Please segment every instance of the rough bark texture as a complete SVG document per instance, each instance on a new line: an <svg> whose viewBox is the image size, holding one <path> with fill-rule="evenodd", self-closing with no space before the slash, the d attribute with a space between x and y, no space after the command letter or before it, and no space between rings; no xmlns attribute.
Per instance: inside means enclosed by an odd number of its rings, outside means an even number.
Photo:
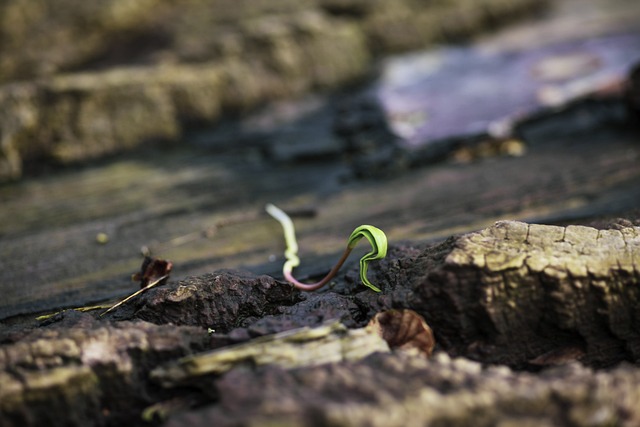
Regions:
<svg viewBox="0 0 640 427"><path fill-rule="evenodd" d="M623 364L609 370L591 371L625 361L637 363L639 357L638 300L640 253L640 228L621 220L604 229L580 226L556 227L503 221L479 232L458 236L427 248L393 247L387 259L371 265L370 279L383 286L380 295L358 284L355 269L338 279L332 289L306 294L269 277L222 271L153 290L99 320L88 314L66 311L35 330L5 331L0 354L2 425L115 425L122 422L140 423L144 408L146 417L161 416L169 425L250 424L306 425L313 420L320 425L438 425L442 423L489 425L527 420L540 425L632 425L640 420L637 367ZM387 344L370 335L375 328L348 331L341 324L323 325L330 318L352 327L364 326L375 313L390 308L411 308L426 317L439 346L431 363L418 353L364 356L376 351L388 352ZM536 371L551 365L566 365L536 374L511 370L525 368ZM216 351L192 355L210 348Z"/></svg>
<svg viewBox="0 0 640 427"><path fill-rule="evenodd" d="M275 99L290 98L314 90L343 86L365 77L375 54L420 47L434 41L473 34L497 22L546 4L540 1L452 0L427 6L413 0L364 2L331 0L238 2L226 0L212 2L156 0L135 1L110 0L93 4L72 0L44 2L5 1L0 7L0 84L0 181L21 176L24 163L47 161L69 163L122 151L154 140L178 141L188 129L215 122L224 114L239 114Z"/></svg>
<svg viewBox="0 0 640 427"><path fill-rule="evenodd" d="M49 328L44 328L5 339L0 352L0 422L3 426L40 425L116 425L139 418L140 411L157 399L156 388L147 380L149 370L158 364L205 349L209 340L206 330L191 327L159 326L143 322L110 324L98 322L86 314L68 312L59 317L60 322Z"/></svg>
<svg viewBox="0 0 640 427"><path fill-rule="evenodd" d="M20 80L72 70L103 67L129 63L193 62L241 52L247 47L270 46L269 39L260 40L260 36L284 34L278 18L308 14L321 13L336 22L342 21L357 22L361 33L370 39L371 48L381 52L420 47L433 40L476 33L481 29L529 10L543 6L546 2L527 0L510 1L500 0L485 0L478 2L450 0L426 4L420 1L302 0L239 1L221 0L206 2L191 0L177 2L172 0L149 0L137 1L109 0L94 4L74 0L54 1L48 0L32 3L9 0L0 5L1 35L5 42L0 48L0 81Z"/></svg>
<svg viewBox="0 0 640 427"><path fill-rule="evenodd" d="M131 148L149 141L177 141L189 126L215 122L223 113L236 114L254 108L267 101L300 95L311 90L346 83L364 74L368 61L365 40L351 23L330 23L321 14L290 18L273 24L283 28L275 34L268 27L263 35L257 27L254 37L266 46L255 46L256 54L196 64L133 67L55 76L41 81L11 84L0 87L0 105L4 106L0 120L3 158L1 175L20 174L21 161L45 159L66 163L97 157ZM342 46L345 50L333 49L334 45Z"/></svg>
<svg viewBox="0 0 640 427"><path fill-rule="evenodd" d="M640 422L640 411L638 407L640 372L636 367L621 366L611 371L596 372L576 364L550 370L540 375L512 371L504 366L483 368L480 364L461 358L452 359L443 352L428 360L396 354L378 354L359 362L335 364L289 371L276 367L266 367L255 371L235 370L202 386L220 398L217 404L174 416L164 425L171 426L245 425L322 426L488 426L502 425L561 426L603 426L612 425L631 426Z"/></svg>
<svg viewBox="0 0 640 427"><path fill-rule="evenodd" d="M335 104L349 93L269 106L261 113L188 138L204 146L141 151L80 170L73 169L0 186L0 283L0 426L56 426L185 425L621 425L640 425L638 354L640 149L637 135L598 110L620 111L621 98L608 105L585 105L533 121L522 129L527 155L513 158L489 154L467 155L465 165L448 162L407 171L425 163L402 155L394 179L356 181L330 126L336 112L351 154L364 147L388 163L394 137L377 126L385 122L370 105L338 111ZM452 0L425 2L416 0L134 1L108 0L101 2L7 0L0 5L0 81L0 141L6 176L19 172L23 159L67 161L126 149L148 139L174 139L229 112L240 113L268 100L347 83L369 71L364 65L380 51L414 47L413 43L467 34L514 11L548 3L565 18L526 28L530 37L508 30L497 44L535 45L555 30L584 39L608 30L638 29L637 0L489 1ZM376 294L359 283L355 262L326 289L305 294L272 277L217 269L242 266L279 277L283 247L278 224L260 214L265 203L274 201L285 208L313 213L313 219L296 217L303 265L295 272L311 280L325 272L344 243L340 237L358 224L371 223L384 229L393 244L386 259L371 265L368 277L384 291ZM38 323L37 313L113 299L135 291L126 278L139 267L139 246L174 263L171 280L103 316L69 310ZM587 223L601 215L607 218L588 227L554 227L495 221L504 218L556 224ZM637 72L632 73L625 103L636 113ZM419 311L403 332L388 315ZM428 334L420 339L409 333L418 325ZM370 333L379 329L392 350ZM413 336L419 349L402 350ZM440 239L488 226L480 232ZM604 8L610 23L601 27ZM631 218L609 223L613 215ZM364 327L374 317L376 328Z"/></svg>
<svg viewBox="0 0 640 427"><path fill-rule="evenodd" d="M327 157L296 158L282 162L259 154L256 145L253 150L220 151L217 145L207 151L166 150L140 153L79 170L72 170L0 187L0 279L4 292L0 307L0 323L15 315L54 311L122 297L134 291L130 274L140 269L140 246L148 246L154 255L174 261L173 280L241 266L259 274L279 274L284 247L280 226L264 212L264 203L275 202L285 210L311 212L313 216L294 216L301 252L301 275L320 274L331 266L345 246L343 238L359 224L372 224L386 231L391 241L433 241L455 233L486 227L498 219L518 219L542 223L577 222L600 215L632 215L640 199L640 147L637 133L614 127L574 128L575 123L591 117L587 110L577 110L571 119L562 114L540 122L525 156L484 158L461 166L447 162L407 171L393 178L364 181L348 180L349 166L341 161L339 148ZM316 117L291 133L287 131L272 136L269 148L290 145L311 157L307 144L321 139L331 145L330 120L318 122ZM96 242L97 233L108 233L109 243Z"/></svg>
<svg viewBox="0 0 640 427"><path fill-rule="evenodd" d="M389 347L379 332L372 328L365 328L349 330L336 320L327 324L313 328L307 327L284 332L259 339L255 339L247 343L185 357L166 367L160 367L151 372L151 378L166 387L170 387L186 383L205 375L221 375L235 368L248 365L255 366L276 365L287 369L314 366L345 361L359 360L373 353L389 351Z"/></svg>
<svg viewBox="0 0 640 427"><path fill-rule="evenodd" d="M229 273L221 272L188 279L176 287L158 289L156 293L149 293L149 297L137 303L141 306L134 314L136 318L159 324L171 323L182 325L190 325L211 328L218 332L227 332L242 325L249 319L253 320L276 313L284 307L292 305L300 301L301 297L291 286L267 276L256 277L239 273Z"/></svg>
<svg viewBox="0 0 640 427"><path fill-rule="evenodd" d="M427 273L413 284L417 303L446 347L459 354L473 355L484 361L520 366L541 356L568 350L589 365L598 366L608 365L624 360L637 361L640 357L640 318L638 314L640 271L640 228L619 226L615 229L598 229L580 226L557 227L511 222L499 222L494 226L477 233L470 234L426 252L416 262L416 270Z"/></svg>

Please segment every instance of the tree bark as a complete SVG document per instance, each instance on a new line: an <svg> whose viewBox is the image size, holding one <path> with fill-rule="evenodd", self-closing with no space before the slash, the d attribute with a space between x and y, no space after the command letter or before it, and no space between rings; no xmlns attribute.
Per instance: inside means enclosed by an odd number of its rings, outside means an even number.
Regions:
<svg viewBox="0 0 640 427"><path fill-rule="evenodd" d="M184 137L183 130L220 121L223 112L237 114L251 110L268 101L296 97L315 89L345 86L366 76L374 57L383 53L422 47L427 43L444 39L467 37L507 19L545 6L547 2L539 0L484 0L471 3L459 0L449 0L441 5L418 5L411 1L377 1L367 5L328 1L292 1L244 2L220 0L213 5L191 2L176 4L170 1L152 0L127 8L124 14L119 1L107 1L93 5L80 1L29 3L9 0L0 4L0 37L7 42L0 45L0 122L3 132L0 148L0 182L21 177L24 163L38 163L46 157L64 164L106 156L146 144L153 140L178 141ZM42 34L34 32L31 28L42 28Z"/></svg>
<svg viewBox="0 0 640 427"><path fill-rule="evenodd" d="M540 375L524 372L515 372L503 366L486 367L463 358L450 359L445 353L440 353L430 360L398 354L378 354L358 362L325 365L307 369L287 370L277 367L264 367L254 372L235 370L209 384L209 391L217 390L220 398L216 404L175 415L165 426L254 425L385 426L435 426L446 425L487 427L498 425L573 426L636 425L640 420L638 383L640 372L636 367L622 366L607 372L596 372L576 364L551 369Z"/></svg>
<svg viewBox="0 0 640 427"><path fill-rule="evenodd" d="M466 235L443 244L440 248L428 250L419 257L414 268L421 277L413 284L416 300L411 306L417 307L432 325L442 344L455 353L469 355L487 362L523 366L539 357L565 351L575 354L589 366L606 366L625 360L636 361L640 356L640 316L638 312L640 273L640 229L636 227L622 227L601 230L582 226L557 227L504 221L479 232Z"/></svg>
<svg viewBox="0 0 640 427"><path fill-rule="evenodd" d="M504 221L478 232L459 236L422 249L408 246L392 247L386 260L370 265L370 278L384 289L379 295L358 283L355 267L338 278L332 288L306 294L270 277L221 272L154 289L104 317L67 310L34 329L3 333L0 351L0 403L2 425L134 425L159 415L167 425L307 424L334 425L436 425L442 423L490 425L528 420L540 425L633 424L640 420L638 367L618 362L637 362L640 345L638 313L640 229L623 220L607 230L581 226L559 227ZM433 359L397 350L389 355L387 346L364 329L347 329L339 323L321 325L332 317L350 328L363 327L376 312L392 308L412 308L428 321L438 343ZM616 364L610 370L592 370Z"/></svg>
<svg viewBox="0 0 640 427"><path fill-rule="evenodd" d="M148 370L159 363L175 359L207 348L209 339L206 330L192 327L160 326L144 322L111 324L96 321L89 315L70 311L58 317L59 323L14 337L16 342L2 345L0 352L0 424L4 426L21 426L120 425L139 419L140 412L159 397L146 379Z"/></svg>

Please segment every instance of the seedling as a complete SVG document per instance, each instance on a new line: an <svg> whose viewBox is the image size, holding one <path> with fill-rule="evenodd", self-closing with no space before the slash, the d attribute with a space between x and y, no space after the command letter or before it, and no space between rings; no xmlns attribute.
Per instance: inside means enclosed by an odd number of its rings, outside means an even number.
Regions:
<svg viewBox="0 0 640 427"><path fill-rule="evenodd" d="M286 261L283 267L283 274L286 280L298 289L312 291L320 288L329 282L335 276L359 241L364 237L368 240L372 247L372 251L364 255L360 260L360 277L364 285L379 293L380 289L371 283L367 278L368 263L373 260L381 259L385 257L387 252L387 239L385 234L382 230L370 225L362 225L356 228L351 234L348 240L346 249L341 257L336 264L323 279L318 282L309 284L301 282L294 278L292 273L293 269L299 265L300 261L297 255L298 249L293 222L286 213L272 204L268 204L265 209L269 214L281 223L284 232L286 245L285 255Z"/></svg>

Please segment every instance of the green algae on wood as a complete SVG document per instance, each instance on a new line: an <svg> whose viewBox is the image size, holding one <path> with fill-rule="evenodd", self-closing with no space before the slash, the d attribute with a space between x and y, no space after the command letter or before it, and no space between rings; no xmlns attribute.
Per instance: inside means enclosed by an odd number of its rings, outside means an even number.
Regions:
<svg viewBox="0 0 640 427"><path fill-rule="evenodd" d="M220 375L237 366L248 363L254 366L273 364L289 369L335 362L359 360L375 352L389 352L389 347L382 337L372 329L367 328L350 330L336 320L314 328L306 327L254 339L249 342L183 358L172 364L156 369L151 373L151 377L166 387L177 385L185 381L205 375Z"/></svg>

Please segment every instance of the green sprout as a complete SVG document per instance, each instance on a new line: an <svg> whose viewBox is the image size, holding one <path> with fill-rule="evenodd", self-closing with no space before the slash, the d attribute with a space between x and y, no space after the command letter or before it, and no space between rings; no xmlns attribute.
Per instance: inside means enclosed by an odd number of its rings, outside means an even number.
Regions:
<svg viewBox="0 0 640 427"><path fill-rule="evenodd" d="M292 276L292 270L300 264L300 260L297 255L298 247L295 235L295 229L293 223L288 215L273 204L266 204L266 210L270 215L281 223L284 232L286 245L285 255L286 261L283 267L283 274L286 280L296 287L302 290L311 291L318 289L325 285L335 276L359 241L364 237L368 240L372 247L372 251L364 255L360 261L360 277L364 285L379 293L380 289L372 284L367 278L368 263L373 260L381 259L385 257L387 252L387 239L385 234L382 230L370 225L362 225L356 228L351 234L348 240L346 249L341 257L336 264L323 279L318 282L308 284L300 282Z"/></svg>

